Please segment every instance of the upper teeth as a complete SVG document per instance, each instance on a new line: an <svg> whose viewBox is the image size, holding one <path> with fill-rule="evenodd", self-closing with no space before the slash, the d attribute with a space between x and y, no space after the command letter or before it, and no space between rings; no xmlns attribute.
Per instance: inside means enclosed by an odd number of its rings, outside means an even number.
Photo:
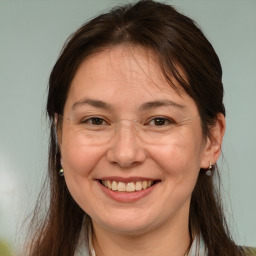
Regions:
<svg viewBox="0 0 256 256"><path fill-rule="evenodd" d="M149 187L153 184L153 181L145 181L129 182L127 183L114 181L106 180L102 180L102 184L106 187L114 191L125 192L129 192L140 191Z"/></svg>

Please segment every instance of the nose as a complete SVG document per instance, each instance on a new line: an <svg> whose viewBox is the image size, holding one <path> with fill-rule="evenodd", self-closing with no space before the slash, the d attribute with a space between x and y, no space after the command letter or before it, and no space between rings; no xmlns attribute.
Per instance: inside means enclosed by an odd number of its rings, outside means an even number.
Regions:
<svg viewBox="0 0 256 256"><path fill-rule="evenodd" d="M107 153L107 157L110 162L118 165L124 168L128 168L135 165L142 163L146 158L146 154L144 146L142 141L138 138L134 122L127 120L123 120L124 122L118 124L116 131L115 137L112 141L111 145Z"/></svg>

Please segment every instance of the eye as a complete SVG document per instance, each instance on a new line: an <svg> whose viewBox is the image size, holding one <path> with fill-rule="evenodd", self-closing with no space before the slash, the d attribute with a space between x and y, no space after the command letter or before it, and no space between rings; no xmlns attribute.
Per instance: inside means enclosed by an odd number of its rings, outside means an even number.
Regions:
<svg viewBox="0 0 256 256"><path fill-rule="evenodd" d="M147 123L147 125L156 126L165 126L170 125L175 123L174 120L170 119L171 118L161 117L156 117L152 119Z"/></svg>
<svg viewBox="0 0 256 256"><path fill-rule="evenodd" d="M102 118L100 117L89 117L91 118L87 118L82 121L82 123L92 125L98 126L105 125L109 125L109 123Z"/></svg>

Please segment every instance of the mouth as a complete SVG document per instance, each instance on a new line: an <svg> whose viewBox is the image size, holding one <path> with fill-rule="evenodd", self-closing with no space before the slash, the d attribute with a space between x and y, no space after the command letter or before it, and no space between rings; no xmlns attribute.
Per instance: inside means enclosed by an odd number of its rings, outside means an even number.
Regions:
<svg viewBox="0 0 256 256"><path fill-rule="evenodd" d="M153 180L155 181L149 180L135 181L127 182L123 182L112 180L99 180L99 181L102 185L110 190L117 192L125 192L129 193L136 192L148 189L149 188L160 182L159 180Z"/></svg>

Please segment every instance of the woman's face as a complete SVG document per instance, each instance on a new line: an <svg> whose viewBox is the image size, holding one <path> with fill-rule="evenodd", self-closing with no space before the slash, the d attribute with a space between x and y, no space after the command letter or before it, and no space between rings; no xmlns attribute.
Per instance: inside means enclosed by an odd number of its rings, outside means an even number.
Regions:
<svg viewBox="0 0 256 256"><path fill-rule="evenodd" d="M207 168L209 161L209 140L203 137L198 110L193 99L184 92L179 96L164 79L152 53L136 47L130 48L123 46L117 46L90 56L82 62L72 82L64 110L63 125L60 134L60 143L65 179L69 190L74 199L83 210L92 218L94 225L116 232L127 234L143 233L158 227L168 227L172 225L188 225L188 217L191 194L196 182L200 168Z"/></svg>

